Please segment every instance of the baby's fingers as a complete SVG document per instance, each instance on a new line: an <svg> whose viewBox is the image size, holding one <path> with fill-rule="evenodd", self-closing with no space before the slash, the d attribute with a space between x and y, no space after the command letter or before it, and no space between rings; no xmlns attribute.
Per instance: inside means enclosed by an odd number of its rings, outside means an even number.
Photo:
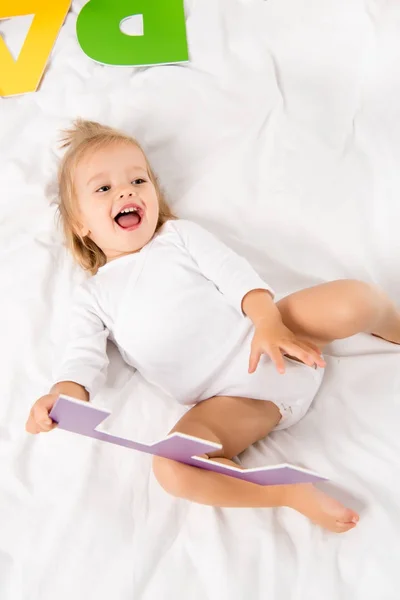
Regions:
<svg viewBox="0 0 400 600"><path fill-rule="evenodd" d="M50 419L43 421L37 423L37 427L39 430L39 432L48 432L55 428L58 425Z"/></svg>
<svg viewBox="0 0 400 600"><path fill-rule="evenodd" d="M322 352L320 348L315 344L307 340L306 342L304 341L302 341L300 342L309 348L310 348L315 352L316 352L318 356L321 356Z"/></svg>
<svg viewBox="0 0 400 600"><path fill-rule="evenodd" d="M32 410L25 425L25 428L27 432L31 434L35 434L39 433L36 422L35 421L32 414Z"/></svg>
<svg viewBox="0 0 400 600"><path fill-rule="evenodd" d="M291 343L283 345L282 344L282 348L286 354L295 358L309 366L314 366L315 360L311 353L310 349L306 349L301 343L295 342L297 343Z"/></svg>
<svg viewBox="0 0 400 600"><path fill-rule="evenodd" d="M57 427L57 423L52 422L50 425L46 424L42 424L42 423L37 425L38 431L38 433L43 433L52 431L53 429Z"/></svg>
<svg viewBox="0 0 400 600"><path fill-rule="evenodd" d="M32 409L33 417L35 421L38 425L40 424L47 425L51 425L52 421L49 416L49 412L47 408L44 406L40 404L36 404Z"/></svg>
<svg viewBox="0 0 400 600"><path fill-rule="evenodd" d="M48 432L52 430L56 425L49 416L47 408L40 404L36 404L32 409L29 416L28 420L26 424L26 431L30 433L35 434L43 432Z"/></svg>
<svg viewBox="0 0 400 600"><path fill-rule="evenodd" d="M50 424L46 421L37 422L32 414L31 414L28 419L26 423L25 428L27 432L33 434L37 434L43 432L47 432L51 430L55 424L50 420Z"/></svg>
<svg viewBox="0 0 400 600"><path fill-rule="evenodd" d="M313 344L306 342L298 342L298 346L305 350L310 358L312 367L315 364L320 367L324 368L326 365L325 359L321 356L321 352L319 348Z"/></svg>
<svg viewBox="0 0 400 600"><path fill-rule="evenodd" d="M53 422L52 420L50 424L47 422L42 422L38 423L34 421L29 419L26 425L26 430L28 433L35 434L50 432L52 430L57 427L57 423Z"/></svg>
<svg viewBox="0 0 400 600"><path fill-rule="evenodd" d="M257 348L253 345L252 347L250 356L249 361L249 366L248 371L250 374L255 372L259 363L262 354L261 350Z"/></svg>
<svg viewBox="0 0 400 600"><path fill-rule="evenodd" d="M277 369L280 374L284 374L285 372L285 364L283 356L279 347L275 346L272 346L268 352L268 354L275 365Z"/></svg>

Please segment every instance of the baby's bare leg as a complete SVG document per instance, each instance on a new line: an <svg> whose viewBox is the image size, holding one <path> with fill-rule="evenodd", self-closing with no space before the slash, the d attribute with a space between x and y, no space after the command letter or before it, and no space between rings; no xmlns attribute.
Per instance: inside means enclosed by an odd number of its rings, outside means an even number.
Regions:
<svg viewBox="0 0 400 600"><path fill-rule="evenodd" d="M217 507L266 507L289 506L304 514L327 529L338 532L343 532L354 527L359 517L355 513L324 494L311 485L262 486L155 456L153 464L154 474L163 488L172 495L199 503ZM209 456L211 460L227 462L257 441L263 438L276 426L280 419L280 412L273 403L243 398L225 397L215 397L197 405L185 414L173 430L216 442L221 443L223 448Z"/></svg>
<svg viewBox="0 0 400 600"><path fill-rule="evenodd" d="M382 290L375 286L355 280L338 280L299 291L286 297L277 303L283 320L287 327L297 334L316 342L321 348L336 339L343 339L362 332L373 334L395 343L400 343L400 313L394 304Z"/></svg>
<svg viewBox="0 0 400 600"><path fill-rule="evenodd" d="M198 404L185 414L170 433L177 431L222 444L222 449L208 455L212 459L231 459L259 440L265 437L279 423L281 416L279 410L273 403L240 398L224 397L211 398ZM248 507L279 506L284 503L284 486L270 488L271 492L267 494L264 487L159 457L155 457L153 465L155 476L164 489L172 495L185 498L198 503L221 507Z"/></svg>

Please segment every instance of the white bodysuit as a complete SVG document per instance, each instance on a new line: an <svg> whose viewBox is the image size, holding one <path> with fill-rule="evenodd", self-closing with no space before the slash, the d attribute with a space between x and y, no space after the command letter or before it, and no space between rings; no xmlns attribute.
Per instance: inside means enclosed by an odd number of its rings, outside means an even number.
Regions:
<svg viewBox="0 0 400 600"><path fill-rule="evenodd" d="M191 405L216 395L228 395L273 401L279 408L283 416L278 428L286 427L300 419L308 409L319 387L322 377L322 369L313 369L295 361L286 360L286 374L280 376L270 359L263 355L255 374L248 374L250 346L254 328L250 319L243 314L241 304L245 294L254 289L272 290L256 273L249 264L212 235L191 221L178 220L167 222L149 243L138 252L109 262L79 288L72 312L70 335L63 361L56 374L56 381L73 381L85 387L92 397L104 382L107 365L106 343L108 337L116 344L126 362L139 370L143 377L183 404Z"/></svg>

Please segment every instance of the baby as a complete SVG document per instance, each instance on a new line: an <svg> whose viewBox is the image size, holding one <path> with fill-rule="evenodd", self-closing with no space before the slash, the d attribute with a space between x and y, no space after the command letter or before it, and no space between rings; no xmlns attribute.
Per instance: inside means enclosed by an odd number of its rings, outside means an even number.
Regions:
<svg viewBox="0 0 400 600"><path fill-rule="evenodd" d="M48 414L60 393L85 401L91 400L104 381L107 364L106 343L108 337L116 344L126 362L178 402L192 406L172 430L220 443L223 449L207 455L209 459L230 464L233 458L274 430L290 427L305 415L321 383L325 365L321 351L333 340L366 331L396 343L400 343L400 316L392 302L378 288L353 280L335 281L297 292L275 303L273 291L242 258L195 223L175 218L166 202L141 147L133 138L97 123L78 120L65 137L66 152L59 170L60 213L67 243L77 262L92 275L77 291L71 322L70 339L50 393L35 402L25 427L29 433L47 432L55 427ZM153 464L154 475L163 488L172 495L215 507L292 507L331 531L344 532L356 526L359 516L310 484L264 487L155 456Z"/></svg>

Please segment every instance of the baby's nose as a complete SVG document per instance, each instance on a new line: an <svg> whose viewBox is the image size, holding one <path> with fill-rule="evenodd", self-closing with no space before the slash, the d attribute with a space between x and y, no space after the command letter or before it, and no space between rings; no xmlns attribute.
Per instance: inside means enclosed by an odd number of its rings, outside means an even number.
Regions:
<svg viewBox="0 0 400 600"><path fill-rule="evenodd" d="M122 184L119 187L119 199L136 197L137 196L135 188L132 185Z"/></svg>

